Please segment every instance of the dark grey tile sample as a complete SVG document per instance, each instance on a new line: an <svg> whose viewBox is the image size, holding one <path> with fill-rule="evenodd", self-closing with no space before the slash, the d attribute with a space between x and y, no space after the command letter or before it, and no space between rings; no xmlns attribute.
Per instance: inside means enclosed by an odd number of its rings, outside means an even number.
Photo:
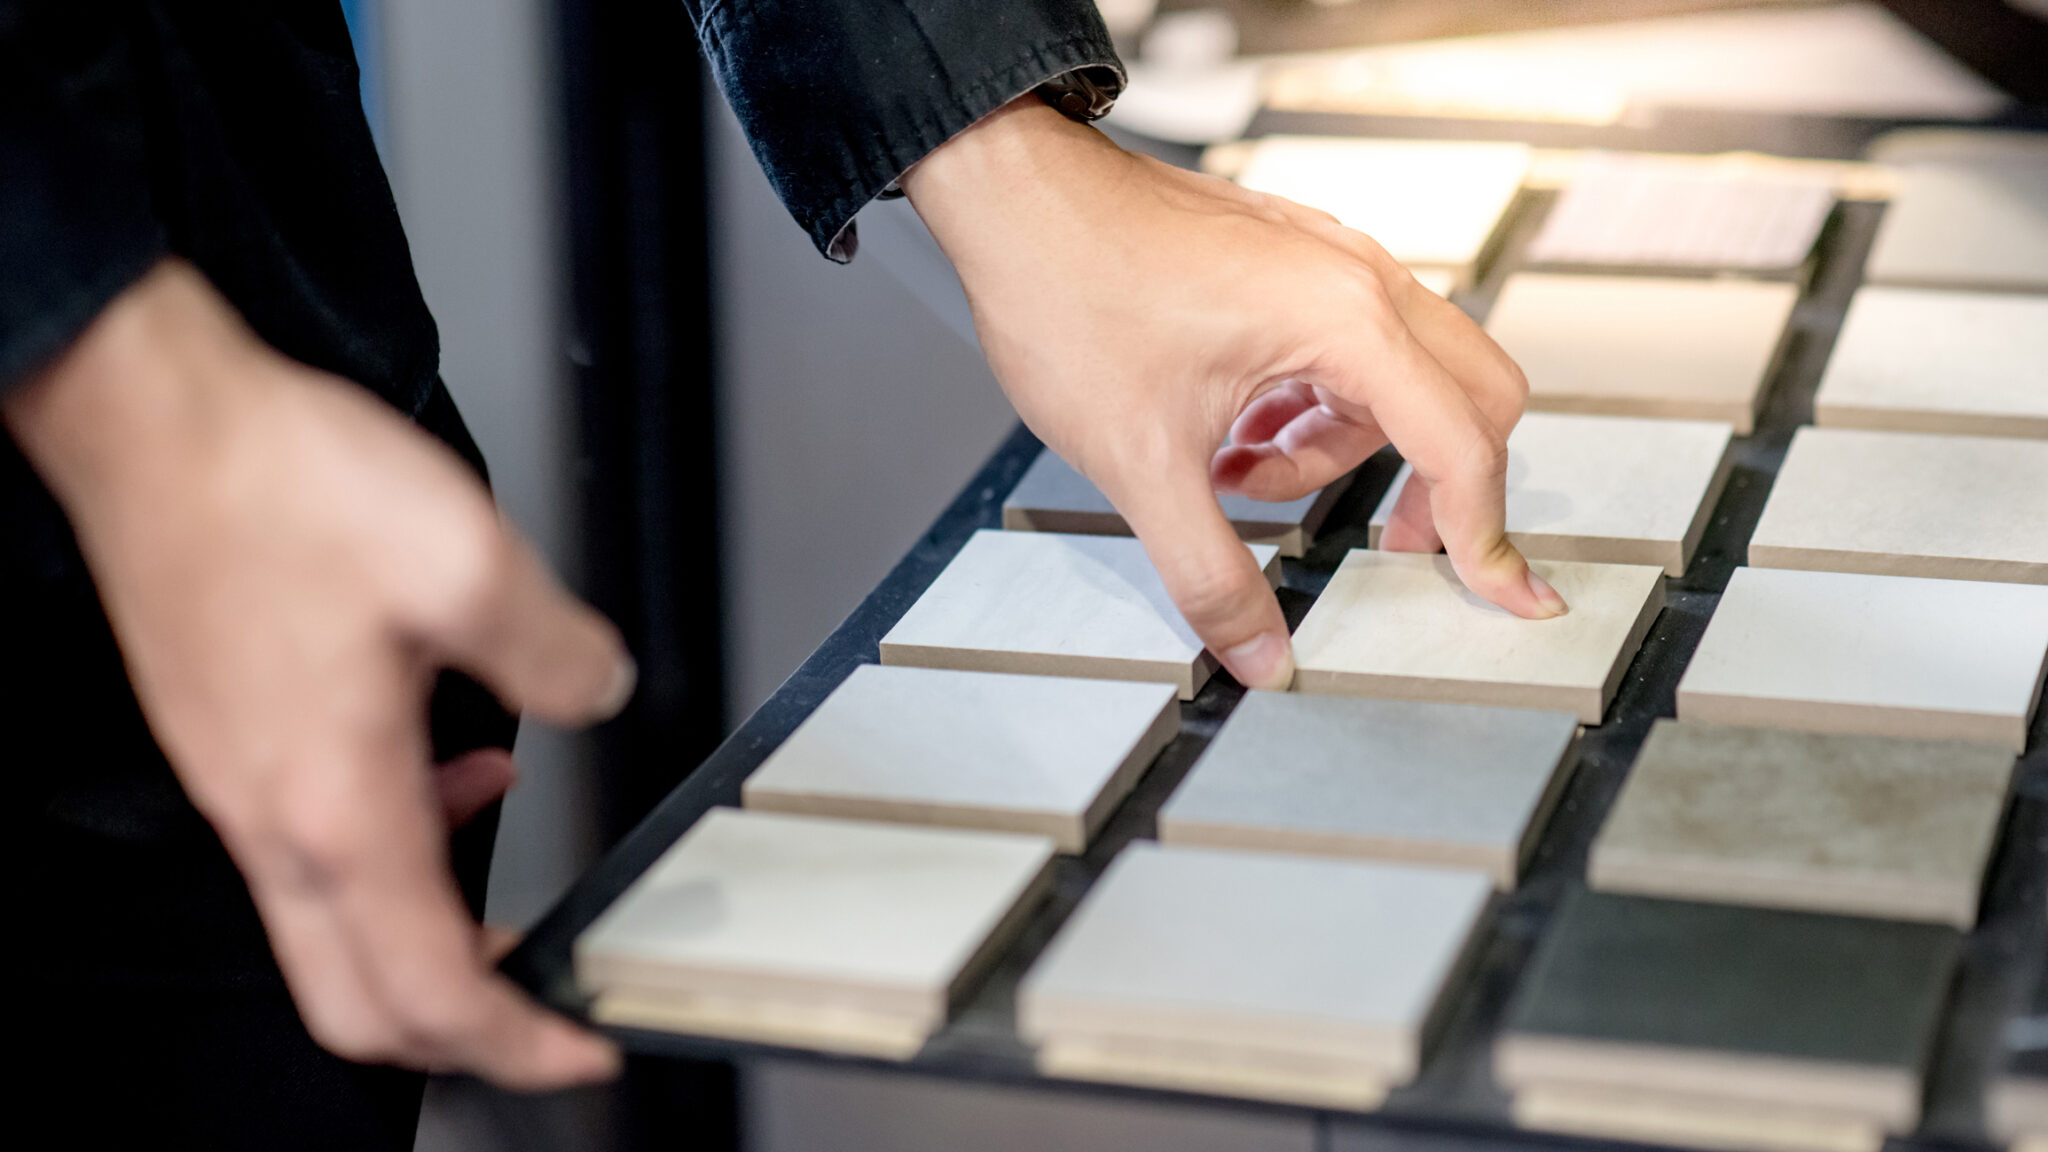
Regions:
<svg viewBox="0 0 2048 1152"><path fill-rule="evenodd" d="M1131 535L1127 522L1093 483L1048 448L1028 468L1003 503L1003 527L1007 529L1106 535ZM1218 495L1220 506L1241 537L1249 542L1277 544L1285 556L1300 557L1334 504L1350 484L1349 476L1293 501L1267 502L1230 494Z"/></svg>
<svg viewBox="0 0 2048 1152"><path fill-rule="evenodd" d="M1946 927L1575 891L1566 897L1528 970L1509 1013L1509 1034L1915 1070L1923 1066L1958 957L1961 937Z"/></svg>
<svg viewBox="0 0 2048 1152"><path fill-rule="evenodd" d="M2036 1091L2048 1095L2048 957L2043 957L2029 1003L2008 1024L2005 1034L2006 1056L2006 1073L2009 1077L2025 1080L2037 1085Z"/></svg>

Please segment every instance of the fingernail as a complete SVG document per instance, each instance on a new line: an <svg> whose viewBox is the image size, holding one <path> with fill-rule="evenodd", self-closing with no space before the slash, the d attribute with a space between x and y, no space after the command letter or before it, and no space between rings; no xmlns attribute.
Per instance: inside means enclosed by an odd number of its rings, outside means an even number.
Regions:
<svg viewBox="0 0 2048 1152"><path fill-rule="evenodd" d="M1284 633L1266 632L1223 652L1224 663L1247 688L1283 691L1291 686L1295 670L1288 638Z"/></svg>
<svg viewBox="0 0 2048 1152"><path fill-rule="evenodd" d="M1570 610L1569 606L1558 592L1532 568L1528 572L1527 581L1530 589L1537 599L1549 612L1551 618L1567 614Z"/></svg>
<svg viewBox="0 0 2048 1152"><path fill-rule="evenodd" d="M609 720L622 712L634 694L637 684L637 666L630 656L622 654L614 670L612 681L597 710L597 720Z"/></svg>

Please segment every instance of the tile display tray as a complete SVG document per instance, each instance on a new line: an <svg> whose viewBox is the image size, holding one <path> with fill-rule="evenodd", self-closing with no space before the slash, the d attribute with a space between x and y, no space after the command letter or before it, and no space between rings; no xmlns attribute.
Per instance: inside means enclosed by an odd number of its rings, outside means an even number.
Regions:
<svg viewBox="0 0 2048 1152"><path fill-rule="evenodd" d="M1492 1042L1522 971L1564 891L1582 883L1589 846L1654 719L1675 715L1675 685L1753 529L1795 426L1811 423L1813 394L1881 213L1880 204L1844 202L1823 236L1816 265L1793 317L1789 348L1770 384L1756 432L1733 442L1733 473L1685 577L1667 580L1668 604L1630 668L1604 723L1582 738L1573 779L1528 866L1521 888L1502 897L1486 926L1474 972L1452 995L1447 1021L1416 1082L1395 1091L1378 1113L1344 1113L1232 1101L1247 1112L1313 1113L1325 1149L1601 1148L1609 1143L1516 1130L1489 1071ZM886 579L773 696L564 896L504 964L508 974L547 1003L580 1016L570 960L573 939L709 807L739 804L741 782L854 667L877 660L877 643L976 529L1001 526L1001 502L1041 448L1021 427L999 449ZM1049 1093L1174 1098L1174 1093L1055 1080L1040 1076L1014 1028L1015 985L1111 858L1132 839L1154 837L1156 815L1243 693L1229 675L1219 672L1182 711L1182 733L1169 745L1084 856L1058 858L1052 894L1001 959L956 1008L952 1022L912 1061L896 1064L643 1031L615 1031L627 1051L643 1056L742 1061L761 1056L860 1065L908 1076L1030 1085ZM1983 919L1965 943L1963 964L1938 1036L1921 1133L1891 1148L1990 1148L1982 1127L1982 1087L1996 1071L1999 1026L2021 995L2028 957L2044 947L2043 891L2048 885L2048 709L2040 711L1986 882ZM1399 465L1386 453L1367 463L1305 558L1285 561L1280 601L1295 626L1347 550L1366 546L1367 520ZM1552 195L1525 190L1511 213L1497 254L1474 287L1454 297L1478 318L1532 236Z"/></svg>

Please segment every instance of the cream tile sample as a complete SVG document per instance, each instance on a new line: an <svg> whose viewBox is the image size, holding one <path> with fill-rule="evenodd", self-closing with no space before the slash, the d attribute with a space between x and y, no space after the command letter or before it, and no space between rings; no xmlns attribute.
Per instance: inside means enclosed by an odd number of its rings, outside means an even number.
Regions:
<svg viewBox="0 0 2048 1152"><path fill-rule="evenodd" d="M1565 757L1578 728L1576 716L1566 713L1252 691L1246 694L1158 817L1160 840L1171 843L1382 859L1483 870L1503 889L1511 888L1567 778Z"/></svg>
<svg viewBox="0 0 2048 1152"><path fill-rule="evenodd" d="M1294 636L1299 692L1477 704L1574 712L1583 723L1598 724L1627 666L1663 606L1662 571L1654 567L1537 560L1531 566L1560 592L1572 609L1566 616L1544 621L1523 620L1479 598L1460 583L1447 557L1355 550L1348 554Z"/></svg>
<svg viewBox="0 0 2048 1152"><path fill-rule="evenodd" d="M2010 751L1985 744L1798 732L1662 720L1656 723L1594 845L1588 869L1589 884L1598 889L1664 897L1948 923L1967 931L1976 921L1983 877L1998 831L2015 765Z"/></svg>
<svg viewBox="0 0 2048 1152"><path fill-rule="evenodd" d="M676 1027L698 1020L716 1034L901 1055L905 1036L920 1037L942 1023L957 987L1037 896L1055 845L1043 837L713 809L580 936L575 946L577 980L584 990L657 1006L679 1004ZM881 1044L858 1039L878 1022L893 1022L894 1032Z"/></svg>
<svg viewBox="0 0 2048 1152"><path fill-rule="evenodd" d="M1507 526L1511 540L1530 558L1659 565L1671 576L1683 575L1727 479L1732 426L1727 423L1533 412L1525 415L1510 435L1507 486ZM1404 464L1370 521L1369 543L1375 547L1413 470Z"/></svg>
<svg viewBox="0 0 2048 1152"><path fill-rule="evenodd" d="M1120 854L1026 977L1018 992L1019 1029L1029 1039L1106 1036L1267 1052L1287 1059L1345 1061L1393 1083L1408 1080L1419 1067L1422 1035L1489 901L1492 885L1483 874L1345 860L1156 845L1140 841Z"/></svg>
<svg viewBox="0 0 2048 1152"><path fill-rule="evenodd" d="M1750 433L1799 291L1793 284L1749 281L1518 273L1507 280L1487 320L1487 330L1524 370L1530 384L1529 409L1728 421L1740 435Z"/></svg>
<svg viewBox="0 0 2048 1152"><path fill-rule="evenodd" d="M1760 272L1793 270L1805 262L1835 202L1831 183L1824 173L1746 156L1690 157L1598 153L1587 156L1547 217L1526 257L1542 263L1742 270Z"/></svg>
<svg viewBox="0 0 2048 1152"><path fill-rule="evenodd" d="M1134 538L984 530L977 532L879 644L882 664L1174 683L1183 699L1191 699L1218 665L1175 608L1143 548ZM1277 584L1280 564L1272 545L1248 545L1256 562Z"/></svg>
<svg viewBox="0 0 2048 1152"><path fill-rule="evenodd" d="M1878 1152L1886 1138L1883 1126L1869 1119L1789 1108L1765 1107L1709 1097L1690 1098L1674 1093L1647 1093L1637 1089L1603 1091L1576 1086L1531 1086L1516 1092L1511 1112L1520 1127L1605 1139L1733 1152Z"/></svg>
<svg viewBox="0 0 2048 1152"><path fill-rule="evenodd" d="M2048 149L2037 148L1970 162L1914 164L1902 169L1897 190L1887 207L1864 269L1869 283L2028 290L2048 288Z"/></svg>
<svg viewBox="0 0 2048 1152"><path fill-rule="evenodd" d="M1130 536L1129 525L1097 487L1053 452L1045 449L1025 472L1003 504L1003 527L1008 530ZM1276 546L1283 557L1302 557L1333 505L1349 485L1348 478L1295 501L1265 502L1238 495L1219 495L1219 504L1243 540Z"/></svg>
<svg viewBox="0 0 2048 1152"><path fill-rule="evenodd" d="M1346 226L1374 237L1394 258L1406 264L1440 266L1465 271L1475 263L1529 170L1531 150L1522 144L1271 136L1257 142L1237 177L1240 184L1328 212Z"/></svg>
<svg viewBox="0 0 2048 1152"><path fill-rule="evenodd" d="M1796 433L1749 544L1748 559L1753 566L2040 584L2048 583L2048 442L1807 427Z"/></svg>
<svg viewBox="0 0 2048 1152"><path fill-rule="evenodd" d="M2048 659L2048 587L1741 567L1735 571L1677 688L1679 719L1914 738L1969 740L2022 751Z"/></svg>
<svg viewBox="0 0 2048 1152"><path fill-rule="evenodd" d="M2048 296L2037 296L1868 286L1855 294L1821 381L1816 399L1816 422L1822 426L1979 435L2048 438Z"/></svg>
<svg viewBox="0 0 2048 1152"><path fill-rule="evenodd" d="M1169 685L867 665L856 669L743 784L744 803L750 809L1035 833L1052 838L1065 852L1079 852L1180 728L1176 691Z"/></svg>

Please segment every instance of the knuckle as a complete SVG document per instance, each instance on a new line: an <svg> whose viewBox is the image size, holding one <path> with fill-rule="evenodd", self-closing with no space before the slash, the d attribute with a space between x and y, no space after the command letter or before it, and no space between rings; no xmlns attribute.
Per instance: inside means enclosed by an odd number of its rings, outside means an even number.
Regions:
<svg viewBox="0 0 2048 1152"><path fill-rule="evenodd" d="M1236 572L1207 568L1183 577L1174 588L1175 601L1186 620L1199 631L1226 623L1244 611L1252 600L1250 587Z"/></svg>

